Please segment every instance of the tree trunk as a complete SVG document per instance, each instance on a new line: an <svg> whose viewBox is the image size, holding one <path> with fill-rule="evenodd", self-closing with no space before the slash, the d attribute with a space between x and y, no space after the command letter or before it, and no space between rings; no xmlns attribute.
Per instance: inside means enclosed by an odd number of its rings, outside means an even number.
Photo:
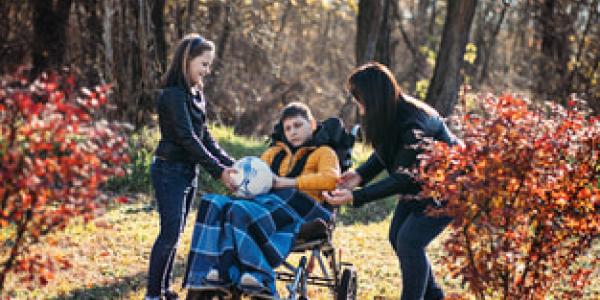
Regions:
<svg viewBox="0 0 600 300"><path fill-rule="evenodd" d="M184 26L183 16L185 12L186 8L181 6L179 1L176 1L175 4L175 29L177 36L178 39L181 39L183 37L185 29Z"/></svg>
<svg viewBox="0 0 600 300"><path fill-rule="evenodd" d="M103 68L104 70L105 80L108 82L112 81L114 77L114 52L112 38L112 25L114 21L113 15L115 14L114 9L114 0L102 0L103 6L103 17L102 21L103 31L102 39L104 48L104 64Z"/></svg>
<svg viewBox="0 0 600 300"><path fill-rule="evenodd" d="M475 45L476 49L476 57L474 63L465 65L463 71L464 74L472 78L476 78L482 64L487 58L485 51L487 24L487 20L486 16L492 13L494 9L494 3L487 3L483 2L479 7L477 12L474 17L471 36L470 41Z"/></svg>
<svg viewBox="0 0 600 300"><path fill-rule="evenodd" d="M152 21L153 32L156 46L156 58L159 64L159 70L161 74L166 70L167 60L167 50L164 24L165 26L164 15L166 0L156 0L153 4L151 15Z"/></svg>
<svg viewBox="0 0 600 300"><path fill-rule="evenodd" d="M387 12L383 8L390 2L387 0L359 0L357 20L357 28L355 44L355 56L357 67L367 62L374 60L378 44L378 37L381 30L384 16ZM352 102L352 98L348 97L340 110L340 116L344 121L345 124L354 124L358 119L358 112Z"/></svg>
<svg viewBox="0 0 600 300"><path fill-rule="evenodd" d="M196 1L192 0L188 0L187 9L187 13L188 13L185 26L185 33L187 34L191 32L191 28L192 20L194 19L196 7Z"/></svg>
<svg viewBox="0 0 600 300"><path fill-rule="evenodd" d="M285 6L282 16L281 16L278 30L273 34L275 34L272 49L278 51L280 41L286 27L287 26L288 18L292 9L293 9L293 4L291 0L287 0Z"/></svg>
<svg viewBox="0 0 600 300"><path fill-rule="evenodd" d="M431 7L431 12L430 19L428 27L428 32L431 37L434 33L435 26L435 22L437 15L437 0L432 0Z"/></svg>
<svg viewBox="0 0 600 300"><path fill-rule="evenodd" d="M218 27L216 27L220 24L225 7L223 2L219 0L211 0L206 3L207 10L208 12L207 16L207 20L206 31L209 32L215 32Z"/></svg>
<svg viewBox="0 0 600 300"><path fill-rule="evenodd" d="M98 49L102 46L101 42L102 42L103 29L99 15L98 0L89 0L81 3L87 16L86 21L86 25L88 29L88 34L84 40L84 45L85 50L83 54L85 58L84 61L84 65L86 68L86 76L85 80L91 85L99 84L101 73L102 75L101 60Z"/></svg>
<svg viewBox="0 0 600 300"><path fill-rule="evenodd" d="M468 38L471 25L477 4L477 0L464 0L462 1L449 1L447 5L447 13L441 42L437 57L433 76L427 92L426 101L428 103L438 110L442 116L447 116L451 114L457 101L459 87L461 83L461 75L460 73L463 62L463 57Z"/></svg>
<svg viewBox="0 0 600 300"><path fill-rule="evenodd" d="M42 72L54 68L61 67L64 61L64 56L66 47L66 32L72 0L59 0L55 1L43 0L33 0L33 18L34 36L33 51L32 55L33 61L32 78L38 75Z"/></svg>
<svg viewBox="0 0 600 300"><path fill-rule="evenodd" d="M540 38L541 38L541 51L542 57L538 64L538 73L536 87L536 92L544 98L552 98L556 97L563 98L566 96L568 81L568 65L571 53L570 48L569 35L573 33L572 26L572 21L567 9L568 4L560 0L546 0L540 6L541 11L538 22Z"/></svg>
<svg viewBox="0 0 600 300"><path fill-rule="evenodd" d="M360 65L373 59L374 60L378 36L384 13L383 9L385 0L360 0L357 21L357 29L355 49L355 53L357 65Z"/></svg>
<svg viewBox="0 0 600 300"><path fill-rule="evenodd" d="M332 26L331 22L332 18L332 12L330 11L324 15L325 20L324 29L322 34L321 35L321 45L319 53L317 57L318 64L321 65L325 63L325 59L329 57L328 52L328 42L330 38L330 30Z"/></svg>
<svg viewBox="0 0 600 300"><path fill-rule="evenodd" d="M498 35L503 22L505 17L508 6L505 5L497 22L491 34L490 39L484 46L484 58L479 76L478 84L479 86L485 83L489 77L489 67L490 61L494 55L495 47Z"/></svg>
<svg viewBox="0 0 600 300"><path fill-rule="evenodd" d="M597 77L599 73L597 72L600 64L596 63L600 60L600 37L598 27L594 28L594 24L598 24L598 20L600 16L598 9L599 0L595 0L589 3L588 11L590 12L585 26L580 36L575 57L575 65L573 69L569 74L568 84L569 88L569 93L576 93L583 94L588 104L593 111L593 114L600 115L600 86L594 82L594 77Z"/></svg>
<svg viewBox="0 0 600 300"><path fill-rule="evenodd" d="M412 69L409 85L411 93L416 90L416 84L421 78L418 73L423 73L424 69L428 68L424 55L420 52L421 47L425 44L426 33L424 24L426 23L427 9L430 4L430 0L419 0L418 4L417 9L416 17L414 18L413 29L413 48L416 50L413 52Z"/></svg>
<svg viewBox="0 0 600 300"><path fill-rule="evenodd" d="M213 68L211 73L208 77L206 86L205 93L209 99L218 99L218 91L219 77L224 65L225 54L231 33L233 28L232 25L232 17L234 6L228 1L224 8L225 12L225 18L222 30L215 49L216 55ZM220 120L219 109L217 106L220 104L214 100L213 104L208 107L209 118Z"/></svg>
<svg viewBox="0 0 600 300"><path fill-rule="evenodd" d="M385 65L390 68L392 67L392 61L391 38L391 11L390 7L392 0L385 0L383 11L383 15L381 21L376 47L375 60Z"/></svg>

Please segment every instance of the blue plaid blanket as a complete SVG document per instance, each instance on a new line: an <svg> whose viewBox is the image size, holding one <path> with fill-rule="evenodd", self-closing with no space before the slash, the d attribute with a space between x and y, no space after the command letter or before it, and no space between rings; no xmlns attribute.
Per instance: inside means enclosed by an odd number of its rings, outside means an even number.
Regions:
<svg viewBox="0 0 600 300"><path fill-rule="evenodd" d="M258 196L252 199L240 199L218 194L206 194L201 198L193 234L184 284L184 288L200 288L207 284L206 276L211 269L216 269L223 284L237 285L240 289L245 289L240 284L240 275L247 273L253 276L275 295L275 274L274 269L282 263L291 251L297 234L302 224L318 218L328 221L331 217L331 213L305 194L294 189L283 190L274 190L274 193Z"/></svg>

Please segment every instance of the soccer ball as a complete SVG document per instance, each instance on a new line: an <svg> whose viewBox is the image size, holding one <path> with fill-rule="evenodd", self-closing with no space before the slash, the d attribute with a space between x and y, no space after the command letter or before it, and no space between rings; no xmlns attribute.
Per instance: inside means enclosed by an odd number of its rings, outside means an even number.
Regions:
<svg viewBox="0 0 600 300"><path fill-rule="evenodd" d="M238 187L235 193L237 197L248 198L252 198L258 195L266 193L271 189L273 181L273 175L268 165L258 157L248 156L249 157L244 157L236 161L233 166L238 172L232 175L235 185Z"/></svg>

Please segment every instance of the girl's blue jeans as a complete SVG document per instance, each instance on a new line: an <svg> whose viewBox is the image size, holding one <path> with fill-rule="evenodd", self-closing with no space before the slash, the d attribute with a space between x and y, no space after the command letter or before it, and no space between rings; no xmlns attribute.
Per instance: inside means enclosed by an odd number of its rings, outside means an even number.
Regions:
<svg viewBox="0 0 600 300"><path fill-rule="evenodd" d="M158 297L170 288L172 269L179 240L185 226L186 218L196 191L197 169L195 164L181 163L155 158L150 168L151 178L155 193L160 221L160 231L151 251L148 274L147 297Z"/></svg>

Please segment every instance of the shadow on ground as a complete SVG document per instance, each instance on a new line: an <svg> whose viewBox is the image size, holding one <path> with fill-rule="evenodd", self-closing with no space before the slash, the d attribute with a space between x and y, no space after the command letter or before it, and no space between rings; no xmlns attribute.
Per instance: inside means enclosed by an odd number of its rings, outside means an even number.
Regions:
<svg viewBox="0 0 600 300"><path fill-rule="evenodd" d="M105 285L96 285L89 287L83 287L72 290L66 295L50 298L48 299L56 300L105 299L118 299L127 298L129 294L146 289L147 272L143 272L122 278L119 278L118 281ZM173 268L173 278L178 278L183 276L185 266L184 263L176 263Z"/></svg>

